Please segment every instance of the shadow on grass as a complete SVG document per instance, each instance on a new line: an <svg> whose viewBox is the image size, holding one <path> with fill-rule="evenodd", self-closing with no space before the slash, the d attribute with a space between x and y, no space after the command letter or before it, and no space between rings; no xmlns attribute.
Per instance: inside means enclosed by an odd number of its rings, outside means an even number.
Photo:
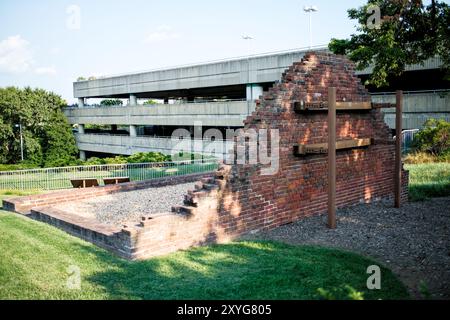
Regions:
<svg viewBox="0 0 450 320"><path fill-rule="evenodd" d="M405 165L405 167L409 172L410 181L409 182L409 188L410 200L415 201L419 201L434 197L441 197L450 196L450 163L425 163L423 164Z"/></svg>
<svg viewBox="0 0 450 320"><path fill-rule="evenodd" d="M110 299L285 299L319 299L324 297L323 292L330 293L334 299L349 299L351 291L361 292L365 299L399 299L408 298L405 288L390 271L382 267L382 290L368 290L366 286L367 276L367 267L376 263L370 260L354 254L333 249L304 246L300 247L271 242L237 242L231 244L197 248L146 261L130 262L113 257L106 252L87 246L81 246L76 249L94 256L109 268L94 273L85 280L103 288Z"/></svg>
<svg viewBox="0 0 450 320"><path fill-rule="evenodd" d="M445 197L450 196L450 182L446 183L442 183L438 184L434 183L424 184L418 184L410 185L409 190L410 201L422 201L430 198L437 197Z"/></svg>

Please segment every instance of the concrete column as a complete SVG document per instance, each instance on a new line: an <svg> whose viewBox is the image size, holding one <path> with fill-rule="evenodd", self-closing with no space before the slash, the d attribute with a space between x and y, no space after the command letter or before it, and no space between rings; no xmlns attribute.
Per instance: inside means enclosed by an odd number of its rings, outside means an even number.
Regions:
<svg viewBox="0 0 450 320"><path fill-rule="evenodd" d="M86 155L85 151L81 150L79 151L80 153L80 160L81 160L85 161L86 159Z"/></svg>
<svg viewBox="0 0 450 320"><path fill-rule="evenodd" d="M83 108L85 103L85 99L83 98L78 98L78 106L79 108Z"/></svg>
<svg viewBox="0 0 450 320"><path fill-rule="evenodd" d="M248 101L252 101L252 86L251 84L247 84L246 91L246 100Z"/></svg>
<svg viewBox="0 0 450 320"><path fill-rule="evenodd" d="M253 101L259 99L260 96L263 95L263 88L261 85L255 84L248 84L246 90L246 95L247 101Z"/></svg>
<svg viewBox="0 0 450 320"><path fill-rule="evenodd" d="M85 134L85 131L84 124L78 124L78 133L81 134Z"/></svg>
<svg viewBox="0 0 450 320"><path fill-rule="evenodd" d="M135 94L130 94L129 101L129 105L132 106L136 106L137 104L137 98Z"/></svg>
<svg viewBox="0 0 450 320"><path fill-rule="evenodd" d="M263 94L263 87L260 85L253 85L252 88L252 94L253 100L258 100Z"/></svg>
<svg viewBox="0 0 450 320"><path fill-rule="evenodd" d="M130 137L136 137L137 135L137 129L135 125L130 125L129 127L130 133Z"/></svg>

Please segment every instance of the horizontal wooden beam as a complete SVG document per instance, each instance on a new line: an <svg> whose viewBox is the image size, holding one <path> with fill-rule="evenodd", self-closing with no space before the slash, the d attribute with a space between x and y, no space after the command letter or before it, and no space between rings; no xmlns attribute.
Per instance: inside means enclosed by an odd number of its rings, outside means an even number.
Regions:
<svg viewBox="0 0 450 320"><path fill-rule="evenodd" d="M300 144L294 147L294 155L318 154L328 153L328 143L319 143L317 144ZM368 146L372 144L372 138L364 138L362 139L352 139L340 140L336 141L336 150L349 149Z"/></svg>
<svg viewBox="0 0 450 320"><path fill-rule="evenodd" d="M372 107L375 109L386 108L395 108L396 106L396 104L394 103L372 103Z"/></svg>
<svg viewBox="0 0 450 320"><path fill-rule="evenodd" d="M299 102L294 102L294 109L296 112L313 111L319 111L324 110L324 111L328 110L328 102L307 102L301 101ZM346 102L340 101L342 102L336 102L336 110L368 110L372 109L372 102Z"/></svg>

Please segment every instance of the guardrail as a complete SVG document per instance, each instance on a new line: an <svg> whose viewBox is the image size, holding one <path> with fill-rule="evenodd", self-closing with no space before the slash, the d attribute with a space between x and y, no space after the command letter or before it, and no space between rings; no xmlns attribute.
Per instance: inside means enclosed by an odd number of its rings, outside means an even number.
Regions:
<svg viewBox="0 0 450 320"><path fill-rule="evenodd" d="M0 172L0 190L40 191L43 190L55 190L72 188L70 179L92 178L101 179L111 177L130 177L130 181L138 181L147 180L171 176L176 176L213 171L218 169L218 162L215 158L205 160L190 160L173 162L122 164L115 164L50 168Z"/></svg>
<svg viewBox="0 0 450 320"><path fill-rule="evenodd" d="M174 106L178 106L198 104L210 104L212 103L223 104L235 102L248 102L255 103L257 100L237 99L213 99L211 100L184 101L180 100L179 102L178 100L171 103L166 103L168 104L163 103L145 104L136 104L132 105L126 104L110 105L106 106L98 104L94 104L90 105L86 104L82 107L75 105L65 107L62 109L93 109L100 108L104 109L111 108L139 107L150 107L148 108L164 106L166 107L169 106L173 107ZM122 100L127 100L126 98Z"/></svg>

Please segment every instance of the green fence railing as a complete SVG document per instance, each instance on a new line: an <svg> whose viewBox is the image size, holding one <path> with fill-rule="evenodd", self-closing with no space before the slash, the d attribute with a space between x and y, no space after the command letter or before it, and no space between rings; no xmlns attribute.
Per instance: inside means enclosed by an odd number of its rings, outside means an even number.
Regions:
<svg viewBox="0 0 450 320"><path fill-rule="evenodd" d="M206 160L199 160L155 163L121 164L97 165L69 167L36 169L0 172L0 190L12 190L29 191L50 190L67 189L72 187L70 180L72 179L95 178L101 180L98 182L102 183L101 179L111 177L129 177L131 181L138 181L147 180L171 176L175 176L214 171L218 168L218 163L216 159L210 159Z"/></svg>

